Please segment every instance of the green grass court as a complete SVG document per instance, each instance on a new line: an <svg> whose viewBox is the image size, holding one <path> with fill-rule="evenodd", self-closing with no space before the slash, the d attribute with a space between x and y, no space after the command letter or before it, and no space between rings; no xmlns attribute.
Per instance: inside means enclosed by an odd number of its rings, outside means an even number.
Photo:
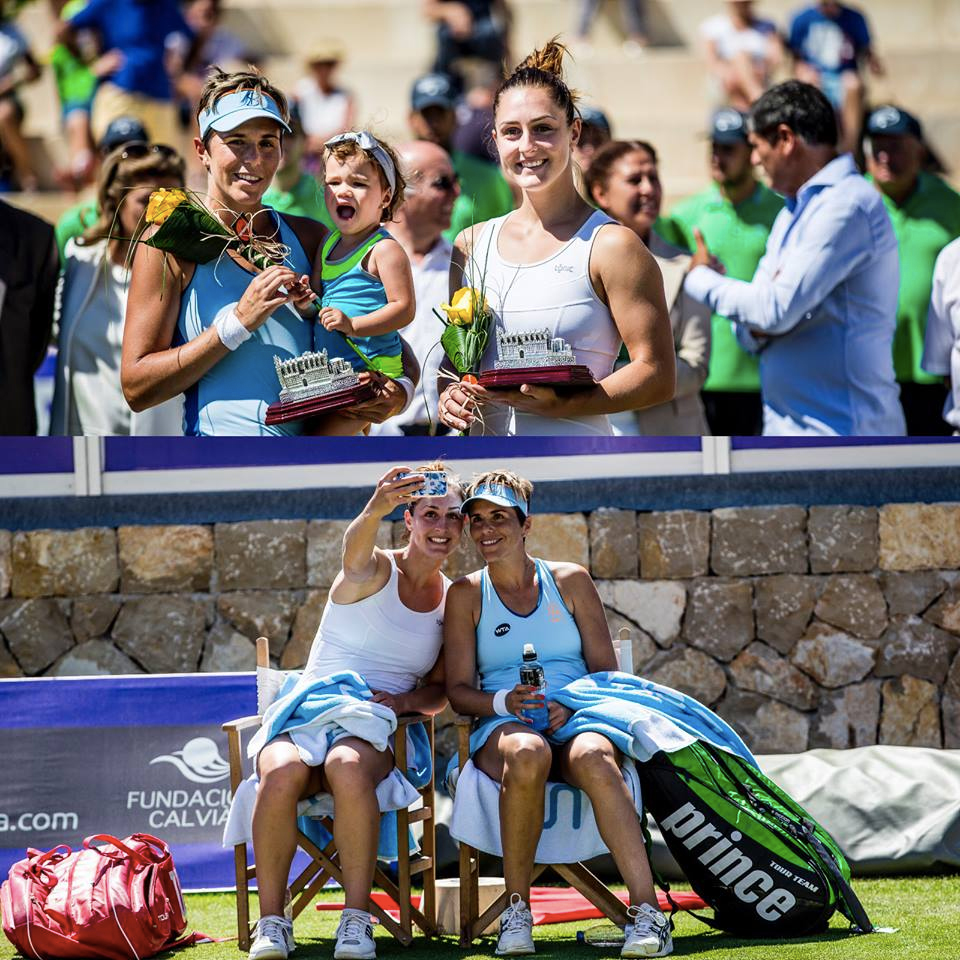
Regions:
<svg viewBox="0 0 960 960"><path fill-rule="evenodd" d="M847 921L837 913L828 932L813 939L780 942L743 940L715 932L689 916L679 914L674 933L674 956L719 960L853 960L958 960L960 956L960 875L915 878L865 879L855 881L855 889L875 925L900 928L897 933L856 937L846 933ZM586 920L567 924L540 926L534 932L538 957L567 959L617 957L617 950L576 944L576 933L602 921ZM410 948L403 949L386 933L377 930L378 956L382 960L430 960L437 957L466 958L493 956L493 941L482 942L462 951L452 937L433 943L418 938ZM311 960L332 957L333 935L340 914L310 908L296 922L297 949L294 960ZM199 930L217 937L234 936L234 900L230 894L197 894L188 896L189 930ZM202 945L165 956L187 960L236 960L240 956L235 939L224 943ZM17 955L5 937L0 944L0 960L9 960ZM324 893L324 899L338 901L339 891Z"/></svg>

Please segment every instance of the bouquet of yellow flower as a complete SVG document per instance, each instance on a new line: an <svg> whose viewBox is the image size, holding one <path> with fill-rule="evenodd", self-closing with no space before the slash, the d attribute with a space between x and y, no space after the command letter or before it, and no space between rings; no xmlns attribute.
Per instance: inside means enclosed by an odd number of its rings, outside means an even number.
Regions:
<svg viewBox="0 0 960 960"><path fill-rule="evenodd" d="M223 255L230 248L241 254L258 269L262 270L274 263L282 263L291 251L282 243L243 236L241 232L229 228L208 210L201 200L184 189L159 188L151 194L145 215L146 223L160 227L145 243L158 249L169 252L196 263L207 263Z"/></svg>
<svg viewBox="0 0 960 960"><path fill-rule="evenodd" d="M438 310L434 308L434 313L444 323L445 328L440 341L446 354L458 373L469 378L478 375L480 362L488 342L491 314L483 291L470 287L462 287L452 296L450 304L441 304Z"/></svg>

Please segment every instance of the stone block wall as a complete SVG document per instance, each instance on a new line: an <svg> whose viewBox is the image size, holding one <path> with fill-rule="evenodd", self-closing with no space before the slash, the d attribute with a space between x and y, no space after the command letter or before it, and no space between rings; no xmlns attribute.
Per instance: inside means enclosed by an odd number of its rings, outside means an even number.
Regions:
<svg viewBox="0 0 960 960"><path fill-rule="evenodd" d="M960 503L857 506L727 508L710 511L639 512L620 509L536 516L528 542L531 553L551 559L575 560L591 569L612 628L631 627L636 672L691 694L729 720L758 753L793 752L815 747L843 748L878 743L960 748ZM304 665L338 563L345 521L315 520L0 532L0 676L252 670L256 636L270 636L272 656L285 669ZM479 558L466 538L446 570L456 576L478 567ZM378 540L384 546L401 544L403 524L384 522ZM452 732L442 717L440 739L443 752L453 749Z"/></svg>

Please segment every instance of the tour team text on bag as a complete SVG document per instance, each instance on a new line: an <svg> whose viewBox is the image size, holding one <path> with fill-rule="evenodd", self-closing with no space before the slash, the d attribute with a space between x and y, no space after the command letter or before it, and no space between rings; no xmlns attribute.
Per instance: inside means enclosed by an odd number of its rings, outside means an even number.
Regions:
<svg viewBox="0 0 960 960"><path fill-rule="evenodd" d="M695 891L715 910L712 926L747 937L795 937L825 930L832 914L839 908L859 932L871 932L873 927L849 884L850 868L843 854L829 834L809 817L805 810L748 761L701 741L672 753L658 752L649 762L637 764L645 805L656 821L667 846Z"/></svg>
<svg viewBox="0 0 960 960"><path fill-rule="evenodd" d="M102 957L111 960L141 960L173 945L186 927L186 910L170 852L165 842L146 834L135 834L122 840L105 834L85 838L82 849L74 852L64 844L46 852L30 849L26 858L14 864L0 891L4 933L24 957L37 959Z"/></svg>

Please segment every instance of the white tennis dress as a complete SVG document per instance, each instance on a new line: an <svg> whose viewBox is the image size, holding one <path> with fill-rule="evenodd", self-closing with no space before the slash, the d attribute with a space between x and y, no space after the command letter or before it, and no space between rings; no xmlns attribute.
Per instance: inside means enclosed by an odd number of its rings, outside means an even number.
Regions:
<svg viewBox="0 0 960 960"><path fill-rule="evenodd" d="M481 372L493 368L497 357L496 330L514 333L546 329L551 337L561 337L571 345L578 363L586 365L598 381L611 374L622 342L609 310L594 291L589 274L590 255L597 231L606 224L617 222L600 211L594 211L571 240L549 258L529 265L506 262L498 251L499 234L508 215L483 224L465 271L468 284L479 288L482 280L489 308L493 315L488 344L481 362ZM612 431L606 415L558 419L518 412L512 407L485 405L481 410L483 422L476 421L470 435L610 435Z"/></svg>

